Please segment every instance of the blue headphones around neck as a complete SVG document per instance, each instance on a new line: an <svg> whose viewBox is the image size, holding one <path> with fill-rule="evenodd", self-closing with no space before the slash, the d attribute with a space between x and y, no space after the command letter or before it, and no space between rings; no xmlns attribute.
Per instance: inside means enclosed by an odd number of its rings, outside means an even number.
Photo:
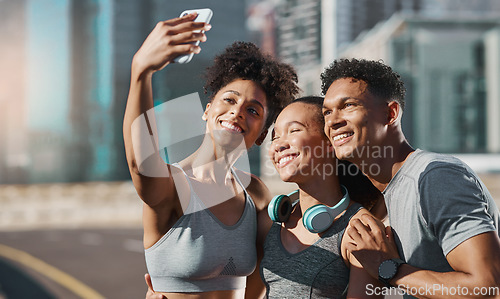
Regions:
<svg viewBox="0 0 500 299"><path fill-rule="evenodd" d="M335 206L331 207L321 204L314 205L307 209L303 215L302 221L305 228L314 233L320 233L328 229L331 225L336 217L349 207L350 199L346 186L341 185L343 196L339 202ZM286 222L291 214L293 208L293 204L299 197L299 190L296 190L287 195L278 195L273 198L268 206L268 216L275 222Z"/></svg>

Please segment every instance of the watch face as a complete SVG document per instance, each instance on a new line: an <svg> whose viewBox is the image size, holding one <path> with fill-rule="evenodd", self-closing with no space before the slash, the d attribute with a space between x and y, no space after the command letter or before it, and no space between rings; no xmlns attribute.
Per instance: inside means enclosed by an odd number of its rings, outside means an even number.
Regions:
<svg viewBox="0 0 500 299"><path fill-rule="evenodd" d="M396 274L397 270L397 266L395 262L391 260L386 260L380 264L379 271L379 275L381 278L389 280L390 279Z"/></svg>

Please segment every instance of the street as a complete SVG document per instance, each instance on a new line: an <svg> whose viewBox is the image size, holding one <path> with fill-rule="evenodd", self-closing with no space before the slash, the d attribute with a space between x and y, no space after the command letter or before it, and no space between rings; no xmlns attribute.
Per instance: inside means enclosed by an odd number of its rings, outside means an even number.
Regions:
<svg viewBox="0 0 500 299"><path fill-rule="evenodd" d="M87 229L83 230L51 230L0 232L0 298L135 298L144 298L146 290L144 275L146 271L142 241L142 229Z"/></svg>

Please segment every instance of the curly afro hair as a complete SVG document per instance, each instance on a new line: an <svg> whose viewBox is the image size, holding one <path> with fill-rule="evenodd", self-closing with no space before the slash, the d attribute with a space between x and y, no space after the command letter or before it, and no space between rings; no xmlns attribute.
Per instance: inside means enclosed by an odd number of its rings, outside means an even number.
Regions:
<svg viewBox="0 0 500 299"><path fill-rule="evenodd" d="M322 87L322 93L325 94L332 83L338 79L347 78L352 78L361 80L367 83L369 91L374 95L382 99L389 100L394 100L398 102L403 110L405 102L404 102L406 90L399 74L393 71L389 66L377 61L350 59L340 59L335 61L327 67L321 75Z"/></svg>
<svg viewBox="0 0 500 299"><path fill-rule="evenodd" d="M265 92L267 97L268 114L265 124L265 129L269 128L281 110L298 94L299 90L297 85L298 79L296 72L292 66L278 61L269 55L263 54L255 44L247 42L234 42L231 46L227 47L224 52L215 57L213 65L207 68L205 75L206 83L204 87L205 93L209 93L210 101L219 90L236 79L240 79L251 80L259 84Z"/></svg>

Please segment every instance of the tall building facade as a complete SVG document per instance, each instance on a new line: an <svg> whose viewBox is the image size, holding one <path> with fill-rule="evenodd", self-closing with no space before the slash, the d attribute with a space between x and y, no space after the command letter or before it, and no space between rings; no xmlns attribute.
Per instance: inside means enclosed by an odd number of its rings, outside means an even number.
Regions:
<svg viewBox="0 0 500 299"><path fill-rule="evenodd" d="M67 174L65 170L67 165L65 148L69 145L71 134L68 123L68 113L70 108L71 88L71 70L70 65L71 55L71 20L69 14L71 3L66 0L48 1L26 1L24 9L26 17L24 36L26 40L25 48L21 50L25 53L24 60L26 64L25 85L25 108L28 163L26 167L28 181L43 182L48 178L64 182Z"/></svg>
<svg viewBox="0 0 500 299"><path fill-rule="evenodd" d="M151 0L140 1L130 0L112 0L113 6L112 12L113 16L110 20L109 26L111 31L110 41L113 48L111 53L112 73L112 80L111 84L113 93L111 98L109 118L106 124L110 126L113 152L112 161L113 167L111 172L106 176L114 180L124 180L130 178L124 150L122 127L123 120L130 81L131 64L133 56L154 26L153 17L155 9L155 1Z"/></svg>
<svg viewBox="0 0 500 299"><path fill-rule="evenodd" d="M0 183L64 182L100 179L106 176L112 167L110 156L113 151L110 142L110 128L106 124L110 114L112 63L110 52L111 47L110 37L111 1L73 1L69 0L41 1L27 1L8 0L0 2L0 13L5 14L0 20L5 39L0 48L6 61L2 63L1 82L6 84L1 88L0 101L2 116L0 154Z"/></svg>
<svg viewBox="0 0 500 299"><path fill-rule="evenodd" d="M421 8L421 0L311 0L281 0L276 5L275 11L276 15L276 40L277 48L276 55L293 64L297 67L300 75L300 85L306 94L319 93L319 83L317 79L323 68L338 57L338 50L352 41L360 34L376 25L380 21L388 19L393 13L401 11L412 13L418 13Z"/></svg>
<svg viewBox="0 0 500 299"><path fill-rule="evenodd" d="M495 16L500 9L500 1L493 0L337 0L269 0L265 2L273 5L276 21L276 55L293 64L297 67L300 75L300 85L306 94L317 93L319 89L318 76L322 69L339 56L340 51L359 36L371 29L381 22L387 20L395 13L401 13L407 15L440 17L447 16L459 17L472 15L481 16Z"/></svg>
<svg viewBox="0 0 500 299"><path fill-rule="evenodd" d="M0 36L2 36L2 42L0 46L0 156L0 182L12 183L17 182L25 182L27 166L29 164L27 129L27 118L25 113L26 107L26 95L25 91L26 81L26 61L24 52L19 49L25 49L26 41L26 20L25 1L21 0L17 1L0 1Z"/></svg>
<svg viewBox="0 0 500 299"><path fill-rule="evenodd" d="M112 113L113 85L113 52L115 48L112 39L113 2L109 0L84 0L80 1L71 1L69 15L71 22L71 59L69 64L71 71L71 89L69 119L71 135L66 151L67 161L72 166L66 175L70 181L102 180L107 178L114 167L114 158L116 154L112 141L116 128L108 121Z"/></svg>

